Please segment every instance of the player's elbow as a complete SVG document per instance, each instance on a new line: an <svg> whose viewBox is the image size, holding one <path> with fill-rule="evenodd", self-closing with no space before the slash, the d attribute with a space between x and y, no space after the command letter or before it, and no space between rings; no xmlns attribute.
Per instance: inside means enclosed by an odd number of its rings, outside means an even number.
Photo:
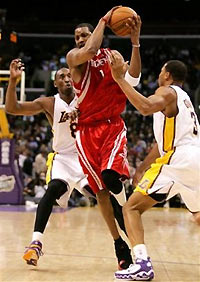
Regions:
<svg viewBox="0 0 200 282"><path fill-rule="evenodd" d="M10 109L5 107L5 112L8 114L14 115L16 113L14 111Z"/></svg>
<svg viewBox="0 0 200 282"><path fill-rule="evenodd" d="M147 116L151 114L149 113L151 112L143 111L140 113L144 116Z"/></svg>
<svg viewBox="0 0 200 282"><path fill-rule="evenodd" d="M16 115L16 109L15 109L9 105L5 104L5 111L7 114Z"/></svg>
<svg viewBox="0 0 200 282"><path fill-rule="evenodd" d="M142 109L140 109L139 112L144 116L148 116L149 114L146 110Z"/></svg>
<svg viewBox="0 0 200 282"><path fill-rule="evenodd" d="M9 114L11 114L11 112L10 105L9 107L6 103L5 105L5 112Z"/></svg>
<svg viewBox="0 0 200 282"><path fill-rule="evenodd" d="M138 109L140 113L144 116L148 116L148 115L152 114L151 109L152 108L148 105L146 104L142 104L144 105L141 105L139 109Z"/></svg>

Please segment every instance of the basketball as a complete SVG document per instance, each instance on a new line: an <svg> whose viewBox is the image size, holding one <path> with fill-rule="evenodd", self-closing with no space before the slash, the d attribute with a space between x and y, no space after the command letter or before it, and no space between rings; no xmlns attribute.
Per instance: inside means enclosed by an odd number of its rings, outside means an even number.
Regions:
<svg viewBox="0 0 200 282"><path fill-rule="evenodd" d="M135 18L137 17L137 13L132 9L128 7L120 7L113 11L109 24L112 31L118 36L126 36L130 34L130 28L126 26L127 19L130 18Z"/></svg>

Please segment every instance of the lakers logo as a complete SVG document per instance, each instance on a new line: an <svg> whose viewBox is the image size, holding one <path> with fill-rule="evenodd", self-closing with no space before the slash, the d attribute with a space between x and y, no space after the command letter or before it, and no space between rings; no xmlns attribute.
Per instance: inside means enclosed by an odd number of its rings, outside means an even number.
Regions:
<svg viewBox="0 0 200 282"><path fill-rule="evenodd" d="M64 110L62 113L61 111L61 116L59 122L57 123L62 123L69 119L70 117L69 113L66 113Z"/></svg>
<svg viewBox="0 0 200 282"><path fill-rule="evenodd" d="M138 186L143 190L147 190L148 188L148 184L149 186L150 180L148 179L144 179L144 180L138 183Z"/></svg>

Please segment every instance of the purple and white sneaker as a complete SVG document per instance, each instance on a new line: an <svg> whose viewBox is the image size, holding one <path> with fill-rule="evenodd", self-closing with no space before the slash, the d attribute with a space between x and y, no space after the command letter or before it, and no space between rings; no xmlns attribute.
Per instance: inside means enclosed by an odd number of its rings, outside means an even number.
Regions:
<svg viewBox="0 0 200 282"><path fill-rule="evenodd" d="M117 280L130 281L149 281L153 279L154 277L154 272L150 258L149 256L147 260L138 259L138 257L135 262L135 264L130 265L126 270L122 270L118 271L115 272L115 277Z"/></svg>

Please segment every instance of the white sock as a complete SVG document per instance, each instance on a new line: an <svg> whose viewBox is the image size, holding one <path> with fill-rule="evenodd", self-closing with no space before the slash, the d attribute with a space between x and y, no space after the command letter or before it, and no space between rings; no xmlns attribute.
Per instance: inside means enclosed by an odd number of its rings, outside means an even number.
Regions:
<svg viewBox="0 0 200 282"><path fill-rule="evenodd" d="M140 259L147 260L148 255L147 254L147 250L145 245L143 244L140 244L136 245L134 248L133 246L133 250L135 257Z"/></svg>
<svg viewBox="0 0 200 282"><path fill-rule="evenodd" d="M43 233L39 232L33 232L32 239L32 241L39 240L42 244Z"/></svg>

